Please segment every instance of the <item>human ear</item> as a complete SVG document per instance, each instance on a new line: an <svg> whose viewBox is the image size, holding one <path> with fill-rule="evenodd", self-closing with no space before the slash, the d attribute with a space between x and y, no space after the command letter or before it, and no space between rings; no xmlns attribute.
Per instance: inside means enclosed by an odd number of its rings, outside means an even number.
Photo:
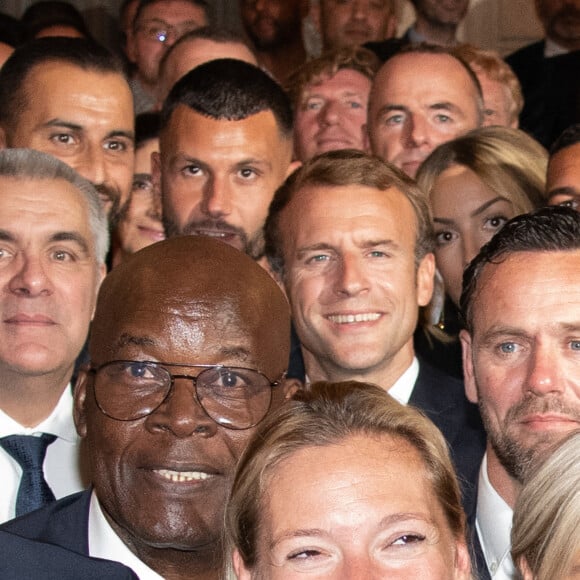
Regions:
<svg viewBox="0 0 580 580"><path fill-rule="evenodd" d="M465 392L467 399L474 404L478 402L477 392L474 375L472 340L471 336L465 329L461 330L459 335L462 348L462 356L464 376Z"/></svg>
<svg viewBox="0 0 580 580"><path fill-rule="evenodd" d="M433 292L434 286L435 264L434 254L428 253L421 261L417 269L416 279L417 285L417 294L418 306L425 306L430 302Z"/></svg>
<svg viewBox="0 0 580 580"><path fill-rule="evenodd" d="M74 421L77 432L81 438L86 437L86 408L85 410L87 394L88 369L80 369L73 391L74 402L73 413Z"/></svg>
<svg viewBox="0 0 580 580"><path fill-rule="evenodd" d="M239 550L234 550L232 557L234 571L238 580L251 580L252 576L251 572L247 569L238 551Z"/></svg>

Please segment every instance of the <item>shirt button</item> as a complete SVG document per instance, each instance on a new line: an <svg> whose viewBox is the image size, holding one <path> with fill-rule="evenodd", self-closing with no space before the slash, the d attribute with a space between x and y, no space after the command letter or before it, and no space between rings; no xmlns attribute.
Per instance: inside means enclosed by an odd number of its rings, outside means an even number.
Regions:
<svg viewBox="0 0 580 580"><path fill-rule="evenodd" d="M491 563L490 568L492 574L493 574L497 571L498 567L497 561L496 563L495 561Z"/></svg>

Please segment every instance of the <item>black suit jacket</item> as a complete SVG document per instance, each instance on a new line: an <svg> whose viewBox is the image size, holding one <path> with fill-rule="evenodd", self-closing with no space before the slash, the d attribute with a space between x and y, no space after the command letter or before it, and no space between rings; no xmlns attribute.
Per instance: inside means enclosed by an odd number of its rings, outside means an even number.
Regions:
<svg viewBox="0 0 580 580"><path fill-rule="evenodd" d="M544 58L545 41L540 41L524 47L507 57L506 61L513 69L521 84L525 102L520 119L520 127L531 134L548 149L566 127L580 121L580 50L549 58Z"/></svg>
<svg viewBox="0 0 580 580"><path fill-rule="evenodd" d="M133 571L119 563L95 558L90 558L51 544L33 541L4 531L0 531L0 577L4 580L19 580L39 578L46 580L99 580L105 579L112 580L139 580Z"/></svg>
<svg viewBox="0 0 580 580"><path fill-rule="evenodd" d="M463 493L464 506L469 506L474 499L480 465L485 451L486 437L477 406L469 402L465 395L463 382L446 374L420 360L418 376L410 398L409 403L423 411L442 432L449 445Z"/></svg>

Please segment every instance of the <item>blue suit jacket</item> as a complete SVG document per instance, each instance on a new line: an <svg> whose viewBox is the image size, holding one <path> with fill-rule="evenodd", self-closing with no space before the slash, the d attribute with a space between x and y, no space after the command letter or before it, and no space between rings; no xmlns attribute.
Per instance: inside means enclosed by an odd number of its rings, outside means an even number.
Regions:
<svg viewBox="0 0 580 580"><path fill-rule="evenodd" d="M67 496L42 508L7 522L0 526L0 531L5 531L36 541L55 545L85 556L89 556L88 533L88 522L91 490L88 490Z"/></svg>
<svg viewBox="0 0 580 580"><path fill-rule="evenodd" d="M94 558L90 558L51 544L33 541L4 531L0 531L0 577L4 580L22 580L30 578L41 578L45 580L77 580L81 578L85 580L137 580L137 576L128 568L116 562Z"/></svg>
<svg viewBox="0 0 580 580"><path fill-rule="evenodd" d="M409 401L413 405L425 413L441 431L448 443L462 489L464 507L470 506L474 500L480 465L485 451L486 436L477 406L469 402L465 395L463 382L448 375L420 360L419 373Z"/></svg>

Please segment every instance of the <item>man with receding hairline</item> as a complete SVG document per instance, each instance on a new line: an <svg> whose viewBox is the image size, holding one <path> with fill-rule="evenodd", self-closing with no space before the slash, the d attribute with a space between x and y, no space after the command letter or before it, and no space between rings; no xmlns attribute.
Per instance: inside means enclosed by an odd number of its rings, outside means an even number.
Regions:
<svg viewBox="0 0 580 580"><path fill-rule="evenodd" d="M369 99L368 128L372 152L385 161L392 163L413 178L420 165L437 146L480 126L483 121L483 100L480 85L474 73L462 60L445 48L426 44L407 46L389 59L376 74Z"/></svg>

